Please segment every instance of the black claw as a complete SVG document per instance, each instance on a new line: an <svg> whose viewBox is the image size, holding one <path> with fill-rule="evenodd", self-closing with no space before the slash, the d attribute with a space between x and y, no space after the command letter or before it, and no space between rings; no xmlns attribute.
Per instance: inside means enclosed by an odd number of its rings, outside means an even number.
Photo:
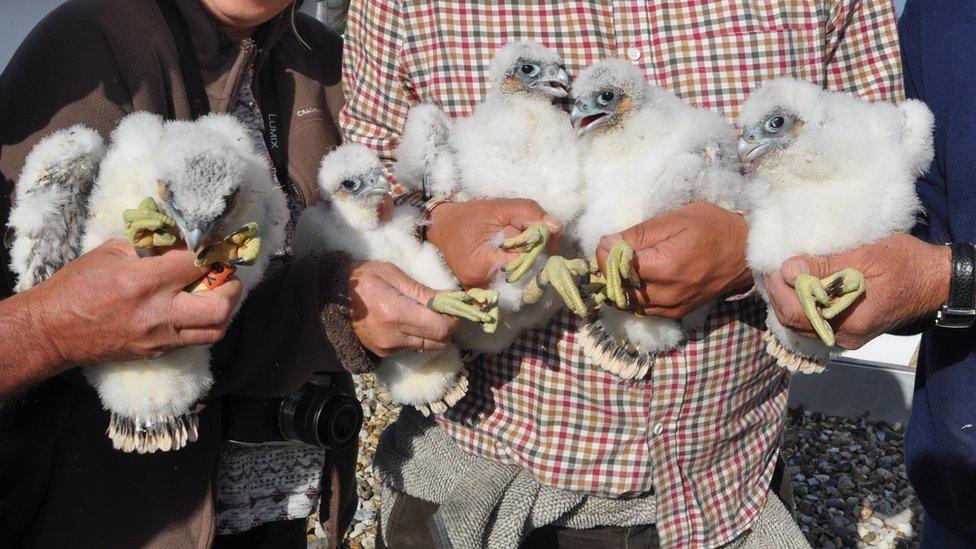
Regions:
<svg viewBox="0 0 976 549"><path fill-rule="evenodd" d="M198 261L204 260L208 253L214 249L217 245L217 243L213 243L206 246L197 254L196 259Z"/></svg>
<svg viewBox="0 0 976 549"><path fill-rule="evenodd" d="M841 289L843 285L843 275L837 275L825 288L825 290L828 295L835 296Z"/></svg>
<svg viewBox="0 0 976 549"><path fill-rule="evenodd" d="M249 229L247 225L245 225L232 232L232 233L224 239L228 239L232 237L247 231Z"/></svg>

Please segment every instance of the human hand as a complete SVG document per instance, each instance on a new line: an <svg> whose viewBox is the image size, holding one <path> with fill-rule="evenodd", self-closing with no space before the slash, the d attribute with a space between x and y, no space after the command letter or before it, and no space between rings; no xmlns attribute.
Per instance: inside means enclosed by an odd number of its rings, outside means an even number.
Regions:
<svg viewBox="0 0 976 549"><path fill-rule="evenodd" d="M229 320L242 292L241 281L234 279L211 291L190 293L183 289L204 275L207 269L194 266L194 254L186 250L170 249L158 256L139 258L131 245L121 240L112 240L71 262L48 279L26 293L34 335L46 351L53 364L72 365L124 359L151 358L180 347L215 343L224 336Z"/></svg>
<svg viewBox="0 0 976 549"><path fill-rule="evenodd" d="M458 203L445 203L436 207L431 214L431 223L427 231L428 240L440 249L448 266L458 279L463 288L482 287L489 285L500 268L520 255L518 251L505 250L499 247L498 235L502 234L507 238L517 235L536 222L543 222L551 229L547 246L548 253L555 253L559 247L559 239L562 227L558 221L551 217L534 201L522 199L484 199Z"/></svg>
<svg viewBox="0 0 976 549"><path fill-rule="evenodd" d="M948 247L929 244L909 235L897 234L846 253L829 256L798 256L786 260L781 267L763 279L771 303L780 323L806 337L818 338L810 322L804 313L794 287L795 279L802 274L825 278L846 268L858 269L865 276L866 290L861 298L832 321L837 344L846 349L856 349L879 335L937 311L948 299L951 270L951 252Z"/></svg>
<svg viewBox="0 0 976 549"><path fill-rule="evenodd" d="M707 203L693 203L645 221L618 234L605 236L601 241L597 251L597 258L602 272L606 273L608 256L615 243L622 239L634 249L633 265L640 287L625 289L630 305L643 315L679 318L726 292L747 286L752 278L745 264L745 248L748 231L746 221L741 215Z"/></svg>
<svg viewBox="0 0 976 549"><path fill-rule="evenodd" d="M380 357L386 357L398 351L407 349L426 350L440 350L445 348L458 323L455 318L434 312L426 305L438 292L407 277L399 268L390 263L370 261L352 264L349 275L350 315L354 332L364 347Z"/></svg>

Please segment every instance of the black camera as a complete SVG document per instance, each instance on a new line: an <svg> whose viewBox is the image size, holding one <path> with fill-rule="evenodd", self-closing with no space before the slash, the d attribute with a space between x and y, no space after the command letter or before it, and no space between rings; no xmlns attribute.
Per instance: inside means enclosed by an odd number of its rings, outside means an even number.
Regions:
<svg viewBox="0 0 976 549"><path fill-rule="evenodd" d="M230 441L244 443L262 443L280 441L298 442L327 449L340 449L356 443L363 423L363 412L359 401L334 384L332 374L313 374L311 379L296 392L284 397L272 398L229 396L223 398L223 438Z"/></svg>

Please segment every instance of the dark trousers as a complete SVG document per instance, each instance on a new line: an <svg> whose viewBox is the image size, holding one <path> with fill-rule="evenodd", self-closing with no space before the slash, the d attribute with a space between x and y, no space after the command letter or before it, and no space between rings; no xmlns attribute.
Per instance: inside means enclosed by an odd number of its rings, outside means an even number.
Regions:
<svg viewBox="0 0 976 549"><path fill-rule="evenodd" d="M972 549L976 548L976 544L968 542L959 538L947 530L940 524L933 520L931 516L925 513L923 520L920 545L921 549Z"/></svg>
<svg viewBox="0 0 976 549"><path fill-rule="evenodd" d="M281 521L263 524L247 531L235 534L219 535L215 537L212 547L216 549L306 549L306 535L307 519L294 519L296 520Z"/></svg>
<svg viewBox="0 0 976 549"><path fill-rule="evenodd" d="M610 549L656 549L660 547L658 534L654 524L635 527L600 527L582 530L553 526L544 527L531 532L523 541L520 547L527 549L587 549L595 547ZM385 533L378 527L376 549L427 549L437 546L430 530L434 515L439 505L402 493L397 496L392 508ZM792 487L790 479L785 475L785 464L779 459L770 484L770 491L778 496L789 510L793 509Z"/></svg>

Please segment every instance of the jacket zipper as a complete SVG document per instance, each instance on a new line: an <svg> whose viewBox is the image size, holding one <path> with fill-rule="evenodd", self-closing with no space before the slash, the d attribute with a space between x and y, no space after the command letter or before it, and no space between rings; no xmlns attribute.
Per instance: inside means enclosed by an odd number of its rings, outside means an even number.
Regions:
<svg viewBox="0 0 976 549"><path fill-rule="evenodd" d="M234 103L239 95L241 86L244 80L243 75L253 68L255 59L256 47L253 41L249 39L242 42L241 46L246 57L241 69L235 76L234 84L224 113L228 113L233 107Z"/></svg>
<svg viewBox="0 0 976 549"><path fill-rule="evenodd" d="M289 174L287 183L290 187L294 188L300 200L303 209L307 208L309 205L304 192L300 185L299 186Z"/></svg>

